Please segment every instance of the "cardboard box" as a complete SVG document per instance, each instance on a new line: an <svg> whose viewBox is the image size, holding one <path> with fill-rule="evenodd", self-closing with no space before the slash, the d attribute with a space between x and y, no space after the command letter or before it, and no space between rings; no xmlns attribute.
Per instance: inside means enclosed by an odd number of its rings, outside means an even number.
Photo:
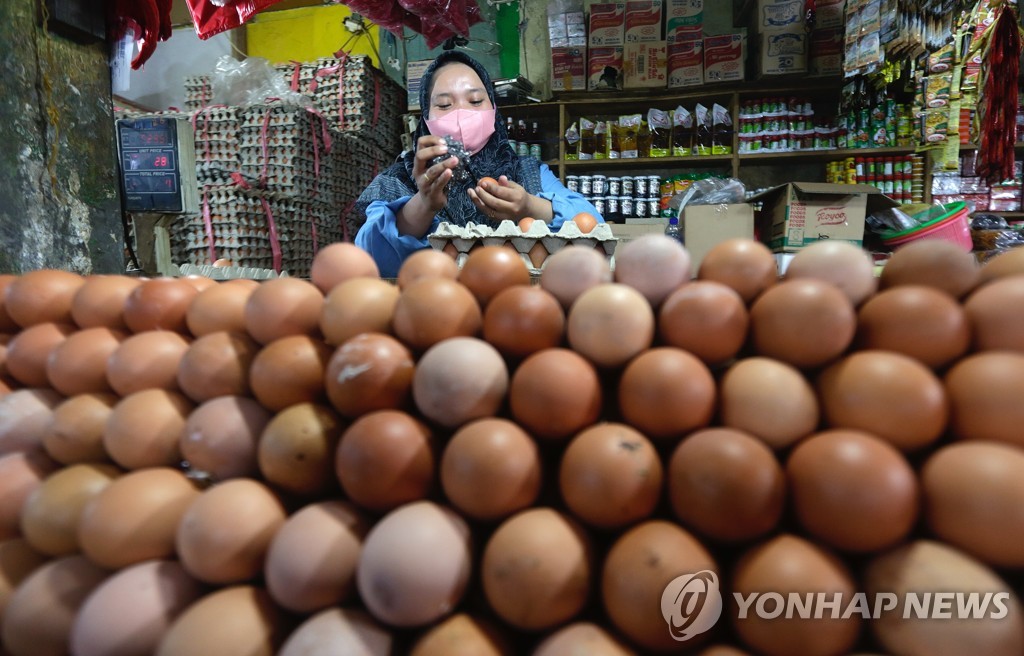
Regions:
<svg viewBox="0 0 1024 656"><path fill-rule="evenodd" d="M574 47L552 47L552 73L551 90L556 91L582 91L586 89L587 83L587 69L586 48L582 46Z"/></svg>
<svg viewBox="0 0 1024 656"><path fill-rule="evenodd" d="M654 42L645 42L627 43L624 48L624 60L623 64L624 80L624 88L628 89L641 88L665 88L667 84L667 57L665 40Z"/></svg>
<svg viewBox="0 0 1024 656"><path fill-rule="evenodd" d="M669 44L679 41L685 41L703 37L703 0L666 0L665 19L665 30L666 40Z"/></svg>
<svg viewBox="0 0 1024 656"><path fill-rule="evenodd" d="M823 239L846 241L862 247L867 213L896 206L896 202L882 194L874 186L794 182L768 190L751 198L751 202L764 202L758 221L761 238L776 252L793 252Z"/></svg>
<svg viewBox="0 0 1024 656"><path fill-rule="evenodd" d="M825 29L816 29L811 32L809 50L809 72L814 75L838 75L842 73L843 67L843 50L844 36L842 28L829 28Z"/></svg>
<svg viewBox="0 0 1024 656"><path fill-rule="evenodd" d="M668 77L667 84L668 88L682 88L690 86L698 86L704 84L704 71L703 40L698 39L684 42L674 43L667 46L667 61Z"/></svg>
<svg viewBox="0 0 1024 656"><path fill-rule="evenodd" d="M756 32L767 32L775 30L795 31L804 27L804 0L758 0L756 14L753 25Z"/></svg>
<svg viewBox="0 0 1024 656"><path fill-rule="evenodd" d="M744 80L745 40L742 34L733 34L703 38L704 76L706 82L739 81Z"/></svg>
<svg viewBox="0 0 1024 656"><path fill-rule="evenodd" d="M818 0L816 4L816 16L815 27L819 29L834 28L844 27L845 21L845 16L846 0Z"/></svg>
<svg viewBox="0 0 1024 656"><path fill-rule="evenodd" d="M646 219L627 219L625 223L609 223L612 233L618 240L616 250L621 249L623 245L640 237L647 234L664 234L667 224L667 219L653 218Z"/></svg>
<svg viewBox="0 0 1024 656"><path fill-rule="evenodd" d="M588 48L587 85L587 90L614 89L622 89L623 78L624 48L620 47Z"/></svg>
<svg viewBox="0 0 1024 656"><path fill-rule="evenodd" d="M691 205L684 208L680 221L683 228L685 246L690 255L693 274L696 275L703 257L716 245L727 240L735 238L754 239L754 211L750 204Z"/></svg>
<svg viewBox="0 0 1024 656"><path fill-rule="evenodd" d="M657 42L662 41L662 0L627 0L626 4L624 22L624 38L626 43L637 42Z"/></svg>
<svg viewBox="0 0 1024 656"><path fill-rule="evenodd" d="M420 88L423 75L433 60L420 60L407 62L406 70L408 110L420 110Z"/></svg>
<svg viewBox="0 0 1024 656"><path fill-rule="evenodd" d="M595 47L623 46L624 42L625 12L625 2L612 2L595 4L591 5L589 21L589 37L588 46Z"/></svg>
<svg viewBox="0 0 1024 656"><path fill-rule="evenodd" d="M760 44L758 63L758 76L773 76L806 73L808 69L808 51L809 43L808 34L800 28L791 31L769 32L763 33L758 36Z"/></svg>

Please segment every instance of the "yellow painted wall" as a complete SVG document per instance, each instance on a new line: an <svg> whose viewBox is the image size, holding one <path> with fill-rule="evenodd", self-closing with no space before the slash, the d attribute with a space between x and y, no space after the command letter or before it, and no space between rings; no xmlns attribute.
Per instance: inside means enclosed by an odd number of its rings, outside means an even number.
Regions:
<svg viewBox="0 0 1024 656"><path fill-rule="evenodd" d="M246 25L247 52L249 56L266 58L273 63L281 63L291 61L308 61L330 56L345 44L354 35L345 29L342 21L353 12L345 5L328 5L326 6L260 13ZM369 44L370 38L379 49L379 27L371 24L368 36L354 37L346 48L350 53L369 55L376 66L381 65Z"/></svg>

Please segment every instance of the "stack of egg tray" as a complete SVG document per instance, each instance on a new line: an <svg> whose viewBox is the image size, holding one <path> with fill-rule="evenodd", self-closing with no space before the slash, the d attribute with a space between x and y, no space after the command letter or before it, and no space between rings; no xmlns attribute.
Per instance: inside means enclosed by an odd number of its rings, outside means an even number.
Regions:
<svg viewBox="0 0 1024 656"><path fill-rule="evenodd" d="M210 75L196 75L184 77L184 111L194 111L205 107L211 104L213 93Z"/></svg>
<svg viewBox="0 0 1024 656"><path fill-rule="evenodd" d="M239 171L241 166L238 134L239 130L239 107L211 106L191 112L190 119L194 133L197 178L200 184L226 184L231 182L231 173Z"/></svg>

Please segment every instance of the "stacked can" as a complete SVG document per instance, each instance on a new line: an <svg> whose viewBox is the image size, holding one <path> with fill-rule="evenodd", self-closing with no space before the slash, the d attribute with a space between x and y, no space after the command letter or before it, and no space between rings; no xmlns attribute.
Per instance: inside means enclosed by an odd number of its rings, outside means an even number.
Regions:
<svg viewBox="0 0 1024 656"><path fill-rule="evenodd" d="M842 184L862 184L874 186L887 196L902 204L919 203L923 197L923 179L924 167L923 158L909 155L886 157L856 157L828 163L826 170L826 180L831 183Z"/></svg>
<svg viewBox="0 0 1024 656"><path fill-rule="evenodd" d="M660 179L657 175L612 176L597 174L593 175L567 175L565 181L566 187L571 191L579 193L589 200L607 222L621 222L627 219L655 217L659 215L659 202L658 192Z"/></svg>

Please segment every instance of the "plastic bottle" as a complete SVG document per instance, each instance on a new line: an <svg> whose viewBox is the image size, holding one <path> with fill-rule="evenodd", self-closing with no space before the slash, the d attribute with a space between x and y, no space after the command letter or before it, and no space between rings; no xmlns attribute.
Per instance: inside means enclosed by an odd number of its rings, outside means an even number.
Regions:
<svg viewBox="0 0 1024 656"><path fill-rule="evenodd" d="M515 125L514 120L511 116L507 116L506 129L509 143L513 150L518 153L518 132Z"/></svg>
<svg viewBox="0 0 1024 656"><path fill-rule="evenodd" d="M529 141L529 154L535 158L543 161L542 156L542 136L537 121L533 121L532 123Z"/></svg>
<svg viewBox="0 0 1024 656"><path fill-rule="evenodd" d="M530 155L529 145L528 141L529 137L529 133L525 119L518 119L517 144L517 153L521 156L526 156Z"/></svg>
<svg viewBox="0 0 1024 656"><path fill-rule="evenodd" d="M665 230L666 235L682 243L683 243L683 235L681 231L681 227L679 225L679 221L677 216L671 216Z"/></svg>

